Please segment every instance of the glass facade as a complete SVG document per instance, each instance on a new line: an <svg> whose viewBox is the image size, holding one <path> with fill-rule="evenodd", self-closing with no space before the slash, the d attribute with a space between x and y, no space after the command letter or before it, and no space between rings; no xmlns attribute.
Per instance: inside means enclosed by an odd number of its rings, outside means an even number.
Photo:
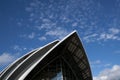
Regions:
<svg viewBox="0 0 120 80"><path fill-rule="evenodd" d="M72 71L69 67L64 61L62 58L59 58L55 60L49 64L44 67L46 68L44 68L40 71L36 72L36 73L32 78L31 80L77 80L74 75Z"/></svg>

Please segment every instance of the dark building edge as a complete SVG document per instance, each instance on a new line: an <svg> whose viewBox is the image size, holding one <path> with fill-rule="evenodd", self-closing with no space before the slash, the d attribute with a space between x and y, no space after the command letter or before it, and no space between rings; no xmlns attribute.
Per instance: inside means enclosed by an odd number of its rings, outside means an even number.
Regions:
<svg viewBox="0 0 120 80"><path fill-rule="evenodd" d="M86 59L88 63L90 72L91 78L91 80L93 80L92 73L89 61L88 57L85 50L81 39L78 37L83 51L85 56L86 56ZM75 30L76 35L79 36L77 32Z"/></svg>
<svg viewBox="0 0 120 80"><path fill-rule="evenodd" d="M79 39L80 45L83 51L87 61L90 72L91 78L92 78L92 75L90 65L88 61L87 55L83 47L83 45L79 37L78 36L77 32L75 31L71 33L66 37L59 42L55 45L49 50L48 50L46 54L45 52L45 56L44 54L43 59L47 57L54 49L60 45L62 44L60 43L62 43L67 39L73 35L74 35ZM42 61L41 59L40 63ZM35 51L34 53L36 53ZM38 50L37 49L37 51L38 51ZM1 79L0 78L0 80L1 80ZM93 79L91 79L91 80L92 80Z"/></svg>
<svg viewBox="0 0 120 80"><path fill-rule="evenodd" d="M78 36L76 31L73 32L63 39L58 43L51 49L46 53L47 55L43 58L40 63L42 62L42 60L49 58L47 57L50 56L50 53L51 55L53 51L66 40L72 36L73 35L74 35L78 38L81 45L79 46L81 46L84 53L85 57L87 61L87 62L90 72L91 79L89 80L92 80L92 75L89 62L88 63L88 59L84 49ZM34 70L28 75L34 75L32 73L36 72ZM30 78L28 80L31 78L29 77L28 77L24 79L27 80L27 78Z"/></svg>

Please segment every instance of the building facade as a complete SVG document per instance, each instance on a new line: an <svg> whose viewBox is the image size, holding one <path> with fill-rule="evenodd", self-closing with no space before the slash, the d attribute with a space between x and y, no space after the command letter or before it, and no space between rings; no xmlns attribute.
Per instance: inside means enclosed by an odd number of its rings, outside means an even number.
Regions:
<svg viewBox="0 0 120 80"><path fill-rule="evenodd" d="M59 41L54 41L40 48L34 50L28 53L22 57L17 60L6 68L0 75L0 80L92 80L92 76L90 67L87 56L86 55L85 51L79 38L76 32L77 31L74 31L71 33L63 39Z"/></svg>

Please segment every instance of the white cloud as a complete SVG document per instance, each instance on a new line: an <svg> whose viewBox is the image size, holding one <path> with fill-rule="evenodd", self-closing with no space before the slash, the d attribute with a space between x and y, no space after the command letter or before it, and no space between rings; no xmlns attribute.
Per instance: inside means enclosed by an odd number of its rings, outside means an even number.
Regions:
<svg viewBox="0 0 120 80"><path fill-rule="evenodd" d="M112 66L111 65L111 63L104 63L104 62L100 60L96 60L94 61L90 61L91 67L96 69L100 68L104 68Z"/></svg>
<svg viewBox="0 0 120 80"><path fill-rule="evenodd" d="M109 68L105 69L99 73L99 75L94 77L93 80L120 80L120 65L115 65L110 69L111 68L107 69Z"/></svg>
<svg viewBox="0 0 120 80"><path fill-rule="evenodd" d="M15 45L14 44L13 49L18 51L22 51L22 49L19 45Z"/></svg>
<svg viewBox="0 0 120 80"><path fill-rule="evenodd" d="M94 61L90 61L91 67L93 68L97 68L104 67L104 65L101 60L96 60Z"/></svg>
<svg viewBox="0 0 120 80"><path fill-rule="evenodd" d="M103 32L99 33L88 34L87 36L83 37L83 40L87 41L85 42L90 42L101 41L114 40L120 40L120 35L119 37L120 31L120 29L114 28L109 28L108 30Z"/></svg>
<svg viewBox="0 0 120 80"><path fill-rule="evenodd" d="M100 64L102 62L99 60L95 60L97 61L92 61L91 64Z"/></svg>
<svg viewBox="0 0 120 80"><path fill-rule="evenodd" d="M115 28L111 28L107 30L109 31L107 32L101 33L99 38L97 39L100 40L120 40L120 36L118 34L120 33L120 29Z"/></svg>
<svg viewBox="0 0 120 80"><path fill-rule="evenodd" d="M96 36L97 36L99 35L95 33L84 37L83 36L83 40L85 40L87 42L94 42L96 40Z"/></svg>
<svg viewBox="0 0 120 80"><path fill-rule="evenodd" d="M33 39L35 37L35 33L33 32L29 35L28 36L29 39Z"/></svg>
<svg viewBox="0 0 120 80"><path fill-rule="evenodd" d="M79 23L75 22L71 25L74 27L78 26L78 24Z"/></svg>
<svg viewBox="0 0 120 80"><path fill-rule="evenodd" d="M114 28L110 28L109 31L114 34L119 34L120 33L120 29Z"/></svg>
<svg viewBox="0 0 120 80"><path fill-rule="evenodd" d="M90 33L86 35L85 36L84 38L83 36L83 40L87 41L85 42L89 42L102 41L115 40L119 41L120 39L120 34L119 36L120 32L120 29L118 28L114 28L112 27L108 29L109 30L98 32L100 31L96 32L93 33L92 31L92 34ZM86 31L84 34L87 33ZM91 28L91 30L92 30L92 29ZM90 30L90 32L91 32L91 31Z"/></svg>
<svg viewBox="0 0 120 80"><path fill-rule="evenodd" d="M56 27L56 23L51 21L52 20L48 19L45 18L43 19L42 20L43 23L39 26L36 26L37 29L40 30L44 29L45 31L45 29L48 30L52 28ZM38 21L39 21L39 20L38 19Z"/></svg>
<svg viewBox="0 0 120 80"><path fill-rule="evenodd" d="M41 41L46 40L46 37L44 36L37 38Z"/></svg>
<svg viewBox="0 0 120 80"><path fill-rule="evenodd" d="M37 0L30 2L28 6L26 7L26 11L28 12L30 23L32 23L34 28L37 28L34 30L39 31L44 31L46 33L45 37L46 35L53 36L59 36L59 38L62 38L63 32L57 33L57 31L55 29L58 27L64 28L66 31L64 32L68 32L67 30L69 26L69 30L78 29L79 31L84 37L83 39L87 42L103 41L110 40L120 40L120 36L118 34L120 33L120 29L114 28L114 27L107 30L99 25L99 20L100 20L98 16L100 14L96 14L96 11L98 11L102 10L102 6L98 1L97 3L93 0L69 0L64 2L62 1L54 2L50 1L49 4L43 2L38 0ZM106 26L117 26L116 19L115 22L113 21L115 25L111 25L107 24ZM34 38L34 34L32 34L28 36L30 37L28 38L32 39ZM40 37L39 40L41 40ZM105 30L107 31L104 31Z"/></svg>
<svg viewBox="0 0 120 80"><path fill-rule="evenodd" d="M105 64L104 67L107 67L112 65L109 63L107 64Z"/></svg>
<svg viewBox="0 0 120 80"><path fill-rule="evenodd" d="M38 35L34 33L36 32L32 32L29 34L21 34L20 37L22 38L29 39L33 39Z"/></svg>
<svg viewBox="0 0 120 80"><path fill-rule="evenodd" d="M58 27L56 28L51 30L45 33L47 34L45 35L57 37L60 39L62 39L65 35L69 33L66 29Z"/></svg>
<svg viewBox="0 0 120 80"><path fill-rule="evenodd" d="M106 33L102 33L101 35L100 33L100 36L98 40L120 40L120 38L117 36L111 33L111 34Z"/></svg>
<svg viewBox="0 0 120 80"><path fill-rule="evenodd" d="M17 45L13 45L15 46L12 46L12 50L13 48L15 52L18 53L19 56L19 52L24 52L22 51L28 50L28 48L21 46Z"/></svg>
<svg viewBox="0 0 120 80"><path fill-rule="evenodd" d="M0 66L6 65L10 63L11 62L13 62L16 58L16 57L8 53L2 53L4 54L0 55Z"/></svg>
<svg viewBox="0 0 120 80"><path fill-rule="evenodd" d="M64 2L62 1L54 2L50 1L49 4L45 3L40 2L42 1L37 0L30 2L27 8L26 9L27 13L28 11L30 16L29 15L30 20L34 20L32 22L34 25L35 27L36 25L39 30L43 29L46 30L46 29L48 30L55 27L63 27L67 29L66 27L74 28L74 26L78 26L84 28L84 26L86 30L84 31L88 32L88 28L91 28L86 24L88 21L88 19L90 22L91 23L96 23L93 21L97 21L98 20L89 20L90 19L88 18L94 19L93 16L93 15L95 12L96 11L92 11L92 9L97 8L98 11L97 3L96 5L92 5L94 4L94 1L92 0L91 1L87 0L74 0L76 1L69 0ZM37 19L37 22L40 22L36 24L35 22ZM31 15L32 13L32 17Z"/></svg>

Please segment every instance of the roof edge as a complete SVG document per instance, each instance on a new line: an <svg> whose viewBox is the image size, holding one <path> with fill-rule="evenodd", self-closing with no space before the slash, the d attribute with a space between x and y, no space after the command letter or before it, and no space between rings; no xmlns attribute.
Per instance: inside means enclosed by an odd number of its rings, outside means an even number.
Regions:
<svg viewBox="0 0 120 80"><path fill-rule="evenodd" d="M30 74L29 73L35 66L36 65L43 59L54 49L66 39L72 35L76 33L76 30L73 31L61 40L54 46L49 50L45 53L47 54L45 54L41 57L42 58L38 60L40 61L38 61L33 65L29 68L30 69L23 74L25 75L22 75L19 79L19 80L23 79L28 75L26 74ZM34 52L35 53L40 50L40 49ZM44 45L43 48L45 47ZM47 45L48 45L48 44L47 43Z"/></svg>

